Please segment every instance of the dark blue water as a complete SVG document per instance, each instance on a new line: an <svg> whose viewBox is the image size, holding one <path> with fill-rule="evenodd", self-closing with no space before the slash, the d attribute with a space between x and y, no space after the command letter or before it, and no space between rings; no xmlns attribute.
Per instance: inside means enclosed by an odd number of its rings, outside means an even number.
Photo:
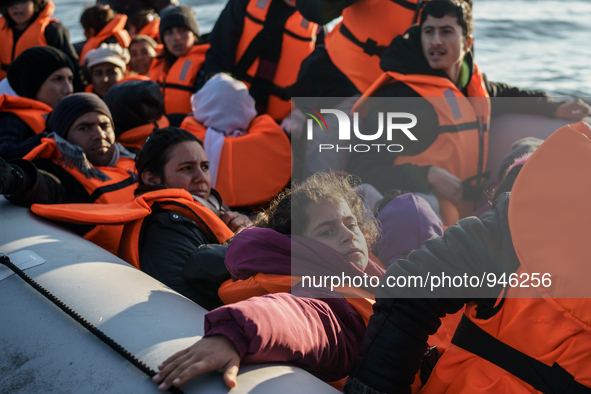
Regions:
<svg viewBox="0 0 591 394"><path fill-rule="evenodd" d="M537 89L549 91L556 95L577 95L583 97L591 97L591 29L589 29L591 16L591 0L544 1L540 0L474 0L474 16L476 59L481 68L491 80L531 89ZM56 15L69 29L73 42L84 39L78 20L84 8L84 2L73 0L53 0L57 7ZM203 33L210 31L227 0L181 0L182 4L191 5L195 10Z"/></svg>

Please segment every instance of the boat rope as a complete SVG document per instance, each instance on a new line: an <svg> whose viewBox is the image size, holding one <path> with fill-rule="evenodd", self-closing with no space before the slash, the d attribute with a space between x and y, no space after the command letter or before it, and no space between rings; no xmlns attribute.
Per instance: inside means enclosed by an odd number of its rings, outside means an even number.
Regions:
<svg viewBox="0 0 591 394"><path fill-rule="evenodd" d="M40 293L86 329L132 364L151 378L156 375L156 371L152 369L91 323L89 322L30 277L23 271L10 261L9 257L0 253L0 263L11 269L14 273L20 277L28 284ZM182 389L173 386L168 390L174 394L185 394Z"/></svg>

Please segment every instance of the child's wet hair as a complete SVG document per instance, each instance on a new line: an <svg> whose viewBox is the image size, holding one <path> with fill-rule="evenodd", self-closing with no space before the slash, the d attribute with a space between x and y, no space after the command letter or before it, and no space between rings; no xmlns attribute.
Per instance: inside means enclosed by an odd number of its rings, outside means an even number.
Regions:
<svg viewBox="0 0 591 394"><path fill-rule="evenodd" d="M378 228L372 214L367 209L361 198L354 189L352 185L356 180L350 176L344 177L331 173L317 173L300 184L292 184L291 190L284 191L273 200L268 209L259 214L253 224L258 227L270 228L282 234L302 235L309 223L309 219L305 212L306 207L311 203L320 204L327 202L337 204L343 201L347 203L357 220L359 227L364 235L368 246L374 245L378 235Z"/></svg>

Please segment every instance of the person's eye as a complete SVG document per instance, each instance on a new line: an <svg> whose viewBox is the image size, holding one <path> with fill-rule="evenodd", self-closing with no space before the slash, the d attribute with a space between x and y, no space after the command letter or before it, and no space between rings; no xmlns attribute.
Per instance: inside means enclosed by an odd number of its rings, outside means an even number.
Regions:
<svg viewBox="0 0 591 394"><path fill-rule="evenodd" d="M354 230L357 226L358 225L354 222L349 224L348 223L347 228L350 230Z"/></svg>
<svg viewBox="0 0 591 394"><path fill-rule="evenodd" d="M327 237L331 235L332 234L332 230L325 230L318 234L319 237Z"/></svg>
<svg viewBox="0 0 591 394"><path fill-rule="evenodd" d="M191 166L184 166L180 168L179 171L188 172L191 170Z"/></svg>
<svg viewBox="0 0 591 394"><path fill-rule="evenodd" d="M205 171L209 170L209 164L202 164L201 167L202 170Z"/></svg>

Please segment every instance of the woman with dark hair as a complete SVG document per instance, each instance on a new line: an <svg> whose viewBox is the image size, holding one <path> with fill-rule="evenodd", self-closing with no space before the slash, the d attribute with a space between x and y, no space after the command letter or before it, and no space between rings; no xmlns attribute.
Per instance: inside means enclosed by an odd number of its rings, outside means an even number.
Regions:
<svg viewBox="0 0 591 394"><path fill-rule="evenodd" d="M184 265L193 264L198 247L205 244L220 244L251 224L247 217L227 209L216 191L212 189L208 160L203 149L201 141L187 131L172 127L154 130L136 157L136 167L140 183L135 191L136 198L126 204L106 205L100 208L87 204L66 204L59 206L34 206L32 211L47 218L81 224L124 225L117 255L132 265L198 303L203 300L203 289L193 288L181 277Z"/></svg>
<svg viewBox="0 0 591 394"><path fill-rule="evenodd" d="M0 80L4 79L9 65L25 50L34 46L51 46L60 50L68 56L74 65L78 63L78 57L73 47L70 43L68 30L52 16L55 10L55 6L51 1L43 0L10 0L2 3L0 10L0 52L1 67L0 72Z"/></svg>
<svg viewBox="0 0 591 394"><path fill-rule="evenodd" d="M162 11L159 29L161 42L163 43L164 50L162 54L155 58L147 75L151 79L160 84L165 104L165 112L173 125L179 125L182 121L192 110L190 100L191 95L197 91L205 81L199 77L199 73L205 60L205 55L210 45L201 40L197 21L193 10L188 6L179 6L177 7L169 7Z"/></svg>
<svg viewBox="0 0 591 394"><path fill-rule="evenodd" d="M201 141L185 130L170 127L162 129L156 129L146 141L136 159L136 164L139 180L136 196L144 195L152 199L156 196L167 196L165 200L153 204L151 214L139 221L126 226L119 254L129 262L131 255L137 255L138 268L195 301L199 302L199 296L196 290L190 287L182 278L183 266L190 263L199 245L223 242L233 234L250 225L250 221L246 216L230 210L223 204L220 196L211 186L211 177L209 171L209 162L203 149ZM137 243L124 242L126 236L133 239L137 236ZM178 188L183 191L174 198L166 192L179 192ZM179 204L185 208L178 210Z"/></svg>

